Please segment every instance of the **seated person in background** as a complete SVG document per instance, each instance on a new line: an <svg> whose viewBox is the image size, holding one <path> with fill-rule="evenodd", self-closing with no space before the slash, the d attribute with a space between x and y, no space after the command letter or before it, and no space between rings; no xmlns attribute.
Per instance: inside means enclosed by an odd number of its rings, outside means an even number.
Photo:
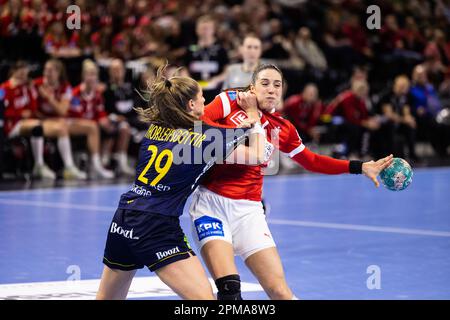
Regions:
<svg viewBox="0 0 450 320"><path fill-rule="evenodd" d="M72 96L72 89L67 80L65 68L61 61L57 59L50 59L45 63L43 76L33 81L38 93L37 108L37 114L40 119L44 119L61 122L63 126L67 126L70 135L76 134L91 135L97 134L97 140L99 139L98 130L95 122L88 123L84 124L77 120L70 121L67 116ZM81 179L87 179L86 173L79 171L72 162L69 167L65 170L64 175L67 178L71 177ZM68 143L64 141L63 145Z"/></svg>
<svg viewBox="0 0 450 320"><path fill-rule="evenodd" d="M411 112L411 97L409 94L410 82L407 76L401 75L395 78L392 90L381 98L377 112L384 117L385 120L380 129L380 135L384 142L379 144L384 147L384 152L396 154L400 157L404 157L404 147L406 143L408 150L408 155L410 159L417 160L415 149L415 140L416 122Z"/></svg>
<svg viewBox="0 0 450 320"><path fill-rule="evenodd" d="M124 130L122 133L123 137L122 145L119 150L123 150L113 156L119 165L119 172L126 175L134 175L134 170L128 166L127 159L128 144L131 133L131 127L137 130L143 130L145 125L140 122L137 114L133 108L134 104L133 98L134 94L132 84L125 81L125 68L121 59L114 59L109 68L109 82L106 90L104 93L106 111L111 122L116 124ZM109 139L106 146L107 150L105 154L105 162L109 162L107 156L111 153L114 141ZM126 134L128 134L128 139L126 139Z"/></svg>
<svg viewBox="0 0 450 320"><path fill-rule="evenodd" d="M98 74L98 69L94 62L90 60L86 60L83 62L82 73L83 82L73 89L73 95L70 107L69 114L70 117L78 119L86 119L95 121L101 130L107 135L113 137L117 131L117 127L110 122L104 109L102 91L99 85ZM114 176L113 172L103 169L100 161L100 157L96 157L93 159L90 173L93 178L97 177L104 178L113 178Z"/></svg>
<svg viewBox="0 0 450 320"><path fill-rule="evenodd" d="M442 106L436 90L432 84L428 80L426 68L422 65L417 65L414 69L412 75L412 85L410 91L412 98L412 109L417 125L417 136L419 140L430 142L437 154L441 156L445 156L447 152L446 149L447 141L441 137L445 137L445 132L448 128L444 125L437 123L436 117L442 109Z"/></svg>
<svg viewBox="0 0 450 320"><path fill-rule="evenodd" d="M370 135L380 128L380 123L378 117L373 117L369 115L366 100L368 99L369 87L368 83L363 80L354 80L350 89L340 93L326 108L325 114L341 117L334 120L339 120L339 128L338 132L339 138L345 147L339 152L346 156L354 152L352 156L363 157L367 155L369 151L369 147Z"/></svg>
<svg viewBox="0 0 450 320"><path fill-rule="evenodd" d="M0 85L0 90L4 95L3 103L5 107L4 116L4 132L6 138L14 138L20 136L30 137L31 150L34 158L34 167L31 175L36 178L55 179L56 175L44 162L44 137L53 138L57 138L57 147L65 166L65 170L71 170L70 168L73 163L69 138L67 128L63 122L50 120L42 120L38 119L36 114L37 108L37 101L38 95L35 87L29 80L28 76L29 70L28 65L22 61L18 61L12 68L9 80Z"/></svg>
<svg viewBox="0 0 450 320"><path fill-rule="evenodd" d="M321 115L324 110L324 106L322 102L319 98L317 85L310 83L303 88L302 93L290 96L285 102L283 112L285 116L296 128L305 143L312 141L319 144L320 138L320 132L317 127Z"/></svg>
<svg viewBox="0 0 450 320"><path fill-rule="evenodd" d="M69 111L72 98L72 89L67 80L64 64L59 59L51 59L45 63L43 77L39 78L34 81L38 89L39 94L38 105L38 113L40 118L64 119L66 125L68 129L70 136L85 136L87 139L87 146L91 160L92 171L97 171L97 175L101 177L106 177L111 176L111 173L105 170L100 163L100 131L97 122L91 119L77 118L69 118Z"/></svg>

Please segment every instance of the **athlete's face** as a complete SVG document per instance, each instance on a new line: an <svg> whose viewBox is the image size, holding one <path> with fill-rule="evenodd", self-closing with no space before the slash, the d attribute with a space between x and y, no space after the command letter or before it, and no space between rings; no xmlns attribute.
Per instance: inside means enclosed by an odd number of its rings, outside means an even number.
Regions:
<svg viewBox="0 0 450 320"><path fill-rule="evenodd" d="M93 87L97 84L98 80L98 74L96 70L94 69L88 69L90 70L86 70L84 74L84 81L87 86L91 88L92 87Z"/></svg>
<svg viewBox="0 0 450 320"><path fill-rule="evenodd" d="M14 71L13 76L14 80L20 85L24 84L28 81L28 77L29 69L26 67L22 67L24 68L16 69L18 70Z"/></svg>
<svg viewBox="0 0 450 320"><path fill-rule="evenodd" d="M273 69L265 69L260 72L257 76L255 84L250 88L255 92L257 99L259 108L264 111L270 111L275 108L275 109L280 105L282 96L282 79L281 74L277 71Z"/></svg>
<svg viewBox="0 0 450 320"><path fill-rule="evenodd" d="M55 85L58 83L58 79L59 75L57 68L51 63L49 62L45 64L43 75L46 81L49 85Z"/></svg>
<svg viewBox="0 0 450 320"><path fill-rule="evenodd" d="M259 59L261 57L262 51L261 42L259 39L252 37L246 37L241 47L241 52L244 62L252 63L256 63Z"/></svg>
<svg viewBox="0 0 450 320"><path fill-rule="evenodd" d="M189 101L189 105L190 113L196 117L196 118L200 118L204 113L204 104L205 100L203 96L203 92L201 88L199 88L199 91L195 98Z"/></svg>

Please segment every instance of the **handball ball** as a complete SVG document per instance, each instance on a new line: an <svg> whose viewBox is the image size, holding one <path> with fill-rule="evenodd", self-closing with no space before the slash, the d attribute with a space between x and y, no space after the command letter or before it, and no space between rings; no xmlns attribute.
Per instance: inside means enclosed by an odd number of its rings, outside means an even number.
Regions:
<svg viewBox="0 0 450 320"><path fill-rule="evenodd" d="M412 180L413 172L411 167L408 162L401 158L394 158L391 165L380 172L380 177L383 185L388 189L394 191L399 191L403 190L408 187Z"/></svg>

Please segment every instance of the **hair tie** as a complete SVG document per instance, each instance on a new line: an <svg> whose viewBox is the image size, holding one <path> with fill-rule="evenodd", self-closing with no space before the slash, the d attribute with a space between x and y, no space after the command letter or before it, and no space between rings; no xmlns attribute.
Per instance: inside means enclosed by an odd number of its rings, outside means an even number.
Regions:
<svg viewBox="0 0 450 320"><path fill-rule="evenodd" d="M170 80L166 79L165 82L165 86L170 89L172 86L172 84Z"/></svg>

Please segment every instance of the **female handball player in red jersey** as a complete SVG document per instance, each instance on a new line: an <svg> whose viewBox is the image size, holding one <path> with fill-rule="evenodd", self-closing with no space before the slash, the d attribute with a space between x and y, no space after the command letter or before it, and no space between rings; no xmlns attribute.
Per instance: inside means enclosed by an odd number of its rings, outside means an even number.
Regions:
<svg viewBox="0 0 450 320"><path fill-rule="evenodd" d="M234 262L234 254L239 255L257 278L267 294L272 299L296 299L286 282L282 264L264 214L261 199L263 180L262 170L265 165L247 166L239 164L226 164L215 166L208 177L193 195L190 211L194 236L203 258L218 288L218 299L241 300L240 285L240 278ZM345 173L364 174L378 186L377 175L392 162L392 155L377 161L368 162L339 160L313 153L304 145L294 126L287 120L282 118L275 110L282 100L283 78L282 73L276 65L264 64L255 69L249 89L256 95L261 125L266 131L265 159L267 162L275 147L309 171L327 174L341 174ZM247 115L237 104L237 91L228 91L220 93L205 109L204 118L225 125L237 125L247 119Z"/></svg>

